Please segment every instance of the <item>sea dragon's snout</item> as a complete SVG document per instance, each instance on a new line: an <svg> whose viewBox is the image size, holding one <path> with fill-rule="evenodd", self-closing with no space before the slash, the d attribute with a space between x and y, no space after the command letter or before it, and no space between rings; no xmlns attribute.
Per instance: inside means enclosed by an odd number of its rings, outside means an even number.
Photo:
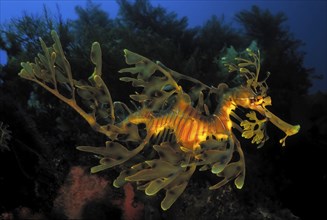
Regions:
<svg viewBox="0 0 327 220"><path fill-rule="evenodd" d="M257 106L256 110L261 114L266 117L267 120L269 121L281 130L287 135L279 141L282 145L283 146L285 146L285 141L288 136L291 136L299 132L300 128L300 125L292 125L284 121L277 116L271 112L266 108L263 106Z"/></svg>
<svg viewBox="0 0 327 220"><path fill-rule="evenodd" d="M284 121L265 108L264 111L265 111L264 114L269 121L281 130L287 135L279 141L283 145L281 146L285 146L285 141L288 136L291 136L299 132L300 128L300 125L292 125Z"/></svg>

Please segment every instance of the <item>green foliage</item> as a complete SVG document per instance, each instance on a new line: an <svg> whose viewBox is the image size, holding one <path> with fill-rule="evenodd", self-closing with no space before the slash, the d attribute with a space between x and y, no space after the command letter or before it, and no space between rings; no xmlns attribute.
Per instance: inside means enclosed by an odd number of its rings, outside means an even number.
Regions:
<svg viewBox="0 0 327 220"><path fill-rule="evenodd" d="M74 44L81 46L87 46L91 44L95 41L104 42L109 40L105 38L110 37L110 30L113 25L113 21L110 19L108 13L101 9L100 5L90 2L92 1L87 1L86 7L77 6L75 9L78 16L78 19L72 22L72 26L73 32L75 36Z"/></svg>
<svg viewBox="0 0 327 220"><path fill-rule="evenodd" d="M237 14L236 17L237 21L241 23L245 30L245 34L248 39L256 40L262 52L263 62L262 67L263 71L268 70L272 73L269 84L273 91L276 95L290 98L290 96L307 93L308 89L311 85L309 76L312 74L312 69L305 68L303 64L304 53L299 51L300 46L303 44L300 40L295 39L284 24L287 19L284 13L278 13L274 15L268 10L262 10L254 5L250 11L243 11ZM270 61L266 61L266 57Z"/></svg>
<svg viewBox="0 0 327 220"><path fill-rule="evenodd" d="M112 29L114 26L114 22L110 19L108 14L96 4L91 2L92 1L87 1L86 7L77 6L75 10L78 16L78 19L71 22L71 27L74 39L70 46L71 59L74 63L72 65L77 67L77 70L83 70L81 69L87 70L92 67L87 65L90 63L84 60L88 59L89 53L88 49L91 44L96 41L100 43L104 49L104 57L111 55L106 52L112 50L108 44L111 44L108 39L112 39ZM80 77L86 77L81 73Z"/></svg>
<svg viewBox="0 0 327 220"><path fill-rule="evenodd" d="M219 19L215 16L212 16L201 28L196 39L196 53L194 58L196 59L196 68L192 70L192 74L198 74L200 78L204 78L203 81L208 83L211 82L226 82L228 78L227 74L224 74L225 68L220 66L212 65L216 62L213 61L218 59L225 53L224 50L232 45L238 48L241 46L248 46L246 45L242 45L242 40L240 35L232 28L229 25L225 24L223 19Z"/></svg>
<svg viewBox="0 0 327 220"><path fill-rule="evenodd" d="M267 10L262 10L255 6L249 11L242 11L236 15L236 20L245 28L245 35L234 30L222 20L214 16L201 27L189 28L186 17L178 18L176 13L170 12L160 6L153 7L148 0L139 0L132 2L125 0L118 0L120 8L119 15L116 19L110 19L109 15L97 4L88 1L85 7L76 7L78 18L73 21L62 21L60 14L58 20L54 20L46 9L43 16L39 17L25 14L22 18L13 20L8 24L1 27L0 47L8 53L10 61L4 70L11 72L17 71L19 64L18 60L26 60L36 55L40 48L37 42L38 38L42 37L46 43L50 42L48 35L51 29L55 29L59 35L66 55L70 60L71 65L78 75L77 78L86 78L85 73L92 71L92 66L87 62L89 51L89 45L96 40L102 45L104 56L103 64L104 68L111 72L116 72L123 65L121 57L117 56L125 48L141 53L148 57L154 57L159 60L163 60L173 68L188 75L203 79L210 84L214 82L229 82L231 79L228 74L222 73L224 69L216 65L213 61L220 59L223 49L233 45L237 48L245 48L252 39L256 40L261 48L263 61L262 66L263 70L269 69L273 74L270 79L271 89L276 88L295 91L305 93L310 85L309 78L311 72L303 67L303 54L299 53L298 49L301 44L300 40L295 40L283 24L287 19L283 13L273 14ZM124 101L130 91L125 91L120 94L113 92L114 97L120 95ZM102 77L115 83L118 79L111 75L107 74ZM269 57L269 62L265 62L265 57ZM291 81L291 85L285 85Z"/></svg>
<svg viewBox="0 0 327 220"><path fill-rule="evenodd" d="M70 38L68 32L64 33L67 28L68 30L68 23L66 23L59 18L57 22L50 18L46 8L44 8L44 13L42 16L38 16L25 14L20 18L15 18L10 21L10 23L5 24L1 24L0 29L0 43L0 49L5 50L9 58L9 62L8 66L15 66L15 68L19 68L19 60L27 60L31 58L29 57L34 57L41 48L38 42L39 37L43 38L45 42L49 42L50 39L48 33L53 29L57 30L64 43Z"/></svg>
<svg viewBox="0 0 327 220"><path fill-rule="evenodd" d="M187 19L186 17L178 18L176 13L170 12L160 6L153 7L148 0L138 0L132 3L125 0L118 1L120 6L120 10L118 18L119 28L117 29L121 40L121 43L124 47L142 54L147 57L153 57L158 60L163 60L167 63L169 63L171 68L184 72L188 75L192 75L197 74L198 68L194 64L194 59L196 63L197 57L193 57L201 55L196 53L198 28L189 28ZM124 30L124 32L119 32L120 30ZM170 52L174 50L174 54Z"/></svg>
<svg viewBox="0 0 327 220"><path fill-rule="evenodd" d="M42 50L39 40L40 36L46 43L51 42L51 38L49 34L51 30L56 30L60 37L65 52L67 52L67 47L70 43L72 39L69 29L69 21L63 21L59 12L55 18L45 6L42 15L32 15L25 13L19 18L15 18L6 23L0 25L0 49L6 51L8 58L8 63L1 68L0 76L3 80L4 85L1 89L0 93L4 93L11 94L17 102L21 103L25 107L27 104L26 100L33 98L32 91L39 95L40 106L43 106L43 100L52 100L55 102L54 98L44 91L37 87L33 87L21 81L15 76L20 68L20 62L23 60L30 60L37 56L38 52ZM41 109L36 109L34 110L38 111Z"/></svg>
<svg viewBox="0 0 327 220"><path fill-rule="evenodd" d="M253 6L250 11L246 11L246 10L239 12L236 16L237 21L241 23L245 30L246 35L250 37L250 39L255 39L259 40L259 44L265 48L269 47L273 47L272 42L282 40L288 33L282 25L287 19L284 13L280 12L274 15L268 10L262 10L257 6Z"/></svg>
<svg viewBox="0 0 327 220"><path fill-rule="evenodd" d="M121 22L125 23L127 26L133 30L149 30L153 33L155 33L165 38L169 38L175 41L184 41L183 33L191 31L186 29L188 24L186 16L179 19L177 18L177 14L173 12L168 13L162 6L153 7L148 0L136 0L133 4L126 0L119 0L117 1L120 6L120 11L119 11Z"/></svg>
<svg viewBox="0 0 327 220"><path fill-rule="evenodd" d="M203 82L213 85L224 82L233 87L239 83L232 74L225 72L223 66L216 65L225 49L233 45L238 49L247 47L251 39L255 39L261 48L263 61L262 66L263 71L269 70L273 73L269 79L271 91L275 92L277 88L284 92L275 95L282 96L289 91L305 93L310 85L309 78L311 72L303 67L303 55L297 51L301 44L298 40L294 40L291 35L283 25L287 18L281 13L275 15L255 7L250 11L241 11L236 17L246 31L245 36L233 29L221 19L214 16L201 27L193 28L188 28L186 18L178 18L176 14L169 12L160 6L154 7L146 0L131 2L123 0L118 1L120 7L119 16L115 19L110 19L109 15L98 5L91 2L87 3L85 7L76 7L78 19L69 22L55 21L48 14L47 19L28 17L21 20L17 19L14 23L22 28L8 29L3 33L2 42L13 42L2 48L8 52L11 62L6 66L5 71L14 72L18 69L18 60L27 60L40 49L37 43L38 37L42 37L47 44L50 40L47 34L51 27L57 28L65 52L76 74L77 79L87 77L87 73L92 71L92 66L87 60L90 52L88 48L92 42L97 41L103 46L103 68L113 73L118 71L123 65L121 51L125 48L141 53L148 57L154 57L158 60L163 60L173 68L188 75L203 79ZM123 101L127 100L131 90L127 89L118 93L113 89L112 97L118 97ZM23 45L31 45L26 49L21 49L20 36L30 36L31 42ZM118 83L118 78L111 74L105 74L102 80ZM23 54L14 57L9 54ZM40 24L36 26L30 25L36 23ZM269 62L266 62L266 57L269 57Z"/></svg>

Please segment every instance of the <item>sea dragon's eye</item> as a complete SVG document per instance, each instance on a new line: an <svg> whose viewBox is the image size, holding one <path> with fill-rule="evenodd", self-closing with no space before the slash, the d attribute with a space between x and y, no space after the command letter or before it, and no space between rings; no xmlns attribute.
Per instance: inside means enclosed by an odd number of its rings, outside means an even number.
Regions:
<svg viewBox="0 0 327 220"><path fill-rule="evenodd" d="M258 100L254 97L251 97L249 98L251 106L253 104L256 104L254 103Z"/></svg>
<svg viewBox="0 0 327 220"><path fill-rule="evenodd" d="M257 96L256 99L256 101L258 105L262 104L264 100L262 96Z"/></svg>
<svg viewBox="0 0 327 220"><path fill-rule="evenodd" d="M264 100L262 96L258 96L254 97L250 97L249 100L250 100L250 104L254 105L253 104L259 105L262 104Z"/></svg>

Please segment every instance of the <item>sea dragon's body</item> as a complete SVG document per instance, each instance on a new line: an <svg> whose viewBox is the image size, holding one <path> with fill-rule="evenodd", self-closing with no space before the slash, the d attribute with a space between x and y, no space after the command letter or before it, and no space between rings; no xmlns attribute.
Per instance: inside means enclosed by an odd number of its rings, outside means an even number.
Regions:
<svg viewBox="0 0 327 220"><path fill-rule="evenodd" d="M171 110L171 111L161 115L156 116L150 112L144 111L138 112L129 116L124 123L129 122L136 124L143 123L146 125L146 129L150 136L156 136L161 133L162 139L165 139L169 132L174 134L178 143L186 149L192 151L198 149L201 142L205 141L208 136L213 136L217 139L227 139L230 134L231 136L231 120L229 117L228 110L222 111L219 115L205 116L192 106L190 102L181 98Z"/></svg>
<svg viewBox="0 0 327 220"><path fill-rule="evenodd" d="M140 190L144 190L147 195L154 195L162 189L167 192L161 204L162 209L167 211L187 186L188 181L198 166L200 171L209 170L222 179L209 189L216 189L233 179L237 188L242 188L244 182L245 172L244 156L239 142L234 133L234 129L239 130L244 138L252 138L252 142L262 146L268 138L265 130L267 121L271 122L287 134L280 142L284 145L286 137L296 134L299 130L299 125L293 126L283 121L269 111L265 106L271 105L271 98L266 94L267 88L265 81L257 81L260 69L260 54L247 49L248 58L236 58L238 64L226 64L230 71L238 71L240 75L246 79L244 84L234 88L230 88L225 84L220 84L216 87L210 87L195 79L178 73L169 69L159 62L155 63L144 57L124 49L127 64L135 66L120 70L121 73L132 73L133 77L120 77L122 81L131 82L134 87L140 87L142 91L130 96L139 105L133 112L125 103L112 101L109 91L101 78L101 50L98 42L92 45L91 60L96 66L94 72L89 79L90 84L74 80L71 73L70 66L64 55L58 36L53 31L54 47L48 48L40 41L46 56L40 54L35 63L22 63L23 68L19 76L36 82L76 110L89 124L95 130L106 135L108 139L105 147L79 146L79 150L96 154L101 156L100 164L90 169L94 173L126 163L127 168L122 170L120 174L114 182L114 186L119 187L128 182L135 182ZM245 115L250 120L243 120L233 111L238 107L254 110ZM59 91L57 87L64 83L71 93L71 97L64 96ZM185 81L193 86L186 92L178 82ZM76 92L87 106L83 109L76 98ZM263 115L262 119L257 119L255 111ZM236 151L238 158L233 160Z"/></svg>

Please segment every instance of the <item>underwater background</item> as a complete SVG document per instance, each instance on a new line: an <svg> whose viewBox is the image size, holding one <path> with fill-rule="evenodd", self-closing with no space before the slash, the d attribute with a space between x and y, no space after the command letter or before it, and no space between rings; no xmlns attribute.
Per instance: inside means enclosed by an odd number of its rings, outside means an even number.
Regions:
<svg viewBox="0 0 327 220"><path fill-rule="evenodd" d="M314 57L303 44L311 45L296 36L288 25L297 18L290 17L287 7L277 12L261 1L256 5L248 0L246 5L237 1L224 2L219 6L219 1L205 1L209 8L236 5L239 10L231 15L218 14L192 26L198 12L194 9L194 18L183 17L183 5L189 1L166 1L181 6L181 11L173 11L158 1L138 0L134 1L118 0L110 3L116 7L117 13L110 14L107 2L95 1L76 1L75 15L69 18L64 1L58 1L58 7L50 8L50 3L44 1L38 14L31 13L27 7L25 12L6 20L1 17L0 36L1 63L0 74L0 219L226 219L311 219L324 216L326 192L327 180L327 166L324 158L327 152L327 104L326 67L326 42L326 38L308 38L322 47ZM237 84L219 61L230 46L241 52L255 41L262 55L262 73L271 72L267 82L269 86L268 93L274 104L269 108L282 119L292 124L300 124L301 128L298 134L288 138L286 146L281 148L279 141L282 132L270 124L267 128L270 139L259 149L235 130L236 135L242 143L247 170L244 186L240 191L231 182L217 190L208 190L215 178L212 174L196 171L190 180L187 188L168 211L161 210L160 203L163 197L162 192L154 196L147 196L130 183L119 189L112 186L113 180L118 176L120 167L105 170L96 174L90 174L89 169L96 164L99 158L76 150L76 146L85 145L102 146L106 138L92 130L86 122L68 106L40 87L19 77L22 62L33 61L42 50L39 37L48 45L53 45L51 30L56 30L75 79L87 79L94 69L90 59L90 47L95 40L101 44L103 79L109 88L113 100L130 103L129 95L135 93L134 88L119 80L118 70L126 67L123 50L127 48L152 60L159 60L170 68L197 79L210 86L217 86L220 82L232 87ZM314 25L316 29L312 35L326 36L326 20ZM310 1L326 13L321 19L326 19L327 4L321 1ZM1 0L1 14L10 9ZM296 24L305 30L308 24ZM37 2L30 1L31 6Z"/></svg>

